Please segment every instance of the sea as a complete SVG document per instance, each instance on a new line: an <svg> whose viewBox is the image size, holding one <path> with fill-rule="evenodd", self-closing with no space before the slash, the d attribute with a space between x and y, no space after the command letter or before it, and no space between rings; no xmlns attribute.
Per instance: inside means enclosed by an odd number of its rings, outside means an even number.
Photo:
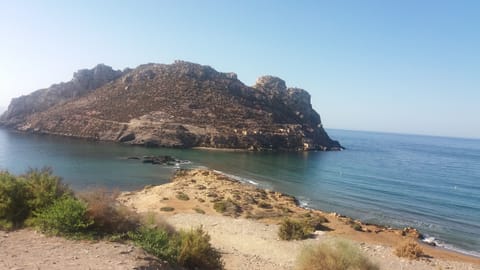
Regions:
<svg viewBox="0 0 480 270"><path fill-rule="evenodd" d="M399 228L410 226L418 229L425 237L425 241L433 242L442 247L467 254L480 257L480 140L340 130L327 130L330 136L339 141L347 149L336 152L232 152L205 150L191 150L159 148L150 148L53 136L26 134L0 128L0 169L20 175L30 169L49 167L76 191L100 186L125 191L140 189L144 186L166 183L177 168L208 168L225 173L241 181L261 187L287 193L297 197L303 206L338 213L366 222ZM147 164L127 157L141 157L153 155L171 155L182 161L172 166Z"/></svg>

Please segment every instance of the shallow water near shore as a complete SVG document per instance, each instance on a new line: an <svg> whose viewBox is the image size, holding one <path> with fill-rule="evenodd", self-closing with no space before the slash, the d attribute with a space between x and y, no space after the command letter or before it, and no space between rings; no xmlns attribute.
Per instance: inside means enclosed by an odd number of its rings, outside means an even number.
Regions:
<svg viewBox="0 0 480 270"><path fill-rule="evenodd" d="M480 140L405 135L336 130L328 130L331 137L340 141L348 150L336 152L278 153L225 152L201 150L158 149L128 146L111 143L99 143L76 139L24 134L0 129L0 168L17 174L25 172L29 168L40 168L48 165L69 184L77 190L98 186L128 190L139 189L146 185L167 183L176 167L206 167L232 175L240 180L295 195L305 206L338 213L360 219L365 222L381 224L397 227L414 226L428 237L434 237L436 242L444 247L479 256L480 252ZM191 164L168 166L145 164L138 160L128 160L127 156L172 155L179 159L190 160Z"/></svg>

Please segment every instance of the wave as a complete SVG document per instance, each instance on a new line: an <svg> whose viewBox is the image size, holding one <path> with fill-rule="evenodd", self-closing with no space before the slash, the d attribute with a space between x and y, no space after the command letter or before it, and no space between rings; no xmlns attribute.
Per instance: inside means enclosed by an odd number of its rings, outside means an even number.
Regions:
<svg viewBox="0 0 480 270"><path fill-rule="evenodd" d="M308 198L301 196L297 196L299 197L296 197L299 203L299 205L301 208L308 209L315 209L310 206L311 202L312 201Z"/></svg>
<svg viewBox="0 0 480 270"><path fill-rule="evenodd" d="M440 240L435 238L436 237L425 235L421 240L422 242L427 244L430 245L442 248L448 250L452 251L466 255L480 258L480 252L464 250L444 242Z"/></svg>
<svg viewBox="0 0 480 270"><path fill-rule="evenodd" d="M183 166L185 165L189 165L193 163L192 162L188 160L177 160L174 166L175 169L179 169Z"/></svg>
<svg viewBox="0 0 480 270"><path fill-rule="evenodd" d="M234 175L226 173L222 171L216 170L212 170L215 172L226 176L233 179L241 182L246 183L257 186L259 186L259 183L251 179Z"/></svg>

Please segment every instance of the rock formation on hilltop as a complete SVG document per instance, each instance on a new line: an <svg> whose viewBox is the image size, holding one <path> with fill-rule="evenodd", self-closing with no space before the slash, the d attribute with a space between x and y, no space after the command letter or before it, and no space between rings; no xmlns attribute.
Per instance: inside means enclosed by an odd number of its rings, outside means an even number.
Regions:
<svg viewBox="0 0 480 270"><path fill-rule="evenodd" d="M75 72L71 81L65 83L55 84L46 89L38 90L28 95L19 97L12 100L6 112L2 115L0 119L4 124L15 125L24 122L28 116L45 110L53 106L84 95L118 78L122 75L122 71L114 71L111 67L101 64L90 70L84 69Z"/></svg>
<svg viewBox="0 0 480 270"><path fill-rule="evenodd" d="M342 148L339 143L330 139L322 127L320 116L312 108L309 94L304 90L296 88L287 88L283 80L270 76L259 77L254 87L248 87L238 80L236 74L218 72L210 67L182 61L177 61L172 65L156 64L142 65L132 70L116 71L107 66L99 65L91 70L82 70L74 74L74 78L69 82L56 85L13 100L8 109L0 119L1 124L23 131L103 140L150 146L179 147L183 148L196 147L233 148L256 150L274 149L285 150L337 150Z"/></svg>

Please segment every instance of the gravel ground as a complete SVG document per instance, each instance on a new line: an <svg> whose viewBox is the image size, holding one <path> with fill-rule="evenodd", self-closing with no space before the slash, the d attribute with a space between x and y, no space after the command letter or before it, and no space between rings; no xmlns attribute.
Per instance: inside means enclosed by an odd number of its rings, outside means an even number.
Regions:
<svg viewBox="0 0 480 270"><path fill-rule="evenodd" d="M185 213L171 216L165 220L177 229L188 229L194 227L202 226L211 236L212 244L222 252L227 269L262 269L273 270L294 269L295 260L304 246L318 243L330 236L320 232L315 238L301 241L280 241L277 236L278 226L266 224L241 218L237 219L229 217ZM410 260L397 257L392 247L362 243L358 243L359 246L371 260L377 263L381 269L390 270L431 270L449 269L462 270L480 270L480 259L477 265L462 262L442 260L427 258L419 260Z"/></svg>
<svg viewBox="0 0 480 270"><path fill-rule="evenodd" d="M75 241L57 237L49 237L31 230L18 230L20 231L8 232L0 231L0 269L10 270L33 269L60 269L87 269L110 270L138 269L147 270L166 270L170 268L160 263L153 257L147 254L142 250L131 245L121 244L102 241L97 242L85 241Z"/></svg>

